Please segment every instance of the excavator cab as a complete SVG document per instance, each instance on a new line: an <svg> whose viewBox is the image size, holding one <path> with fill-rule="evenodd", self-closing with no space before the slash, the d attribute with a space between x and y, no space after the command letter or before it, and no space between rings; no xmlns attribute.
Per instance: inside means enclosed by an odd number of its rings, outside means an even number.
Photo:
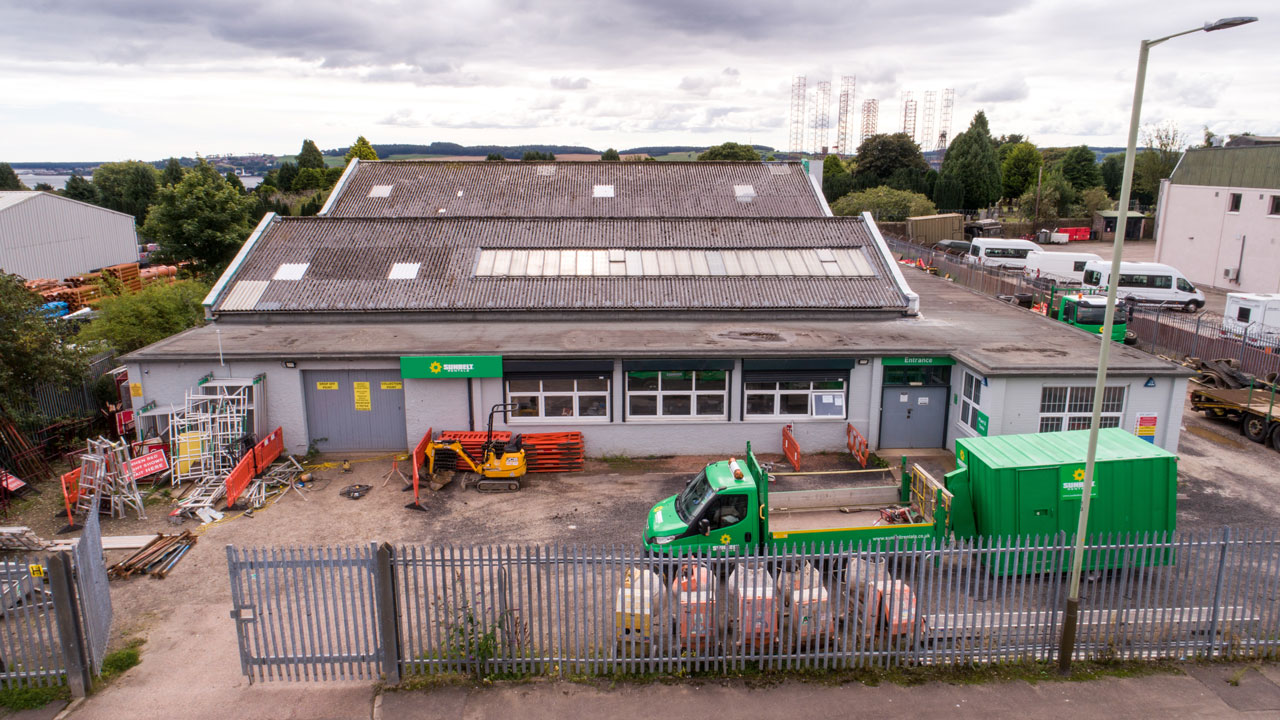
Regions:
<svg viewBox="0 0 1280 720"><path fill-rule="evenodd" d="M493 405L489 414L486 440L481 449L481 463L476 472L481 476L475 483L476 489L483 492L513 492L520 489L519 478L527 473L527 463L521 435L517 434L504 444L493 441L493 422L495 414L512 410L517 407L517 403L501 403Z"/></svg>

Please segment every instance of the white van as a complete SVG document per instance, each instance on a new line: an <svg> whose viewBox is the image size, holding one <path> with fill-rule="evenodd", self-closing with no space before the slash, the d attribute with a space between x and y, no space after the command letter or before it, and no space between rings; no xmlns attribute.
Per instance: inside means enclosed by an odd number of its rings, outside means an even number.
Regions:
<svg viewBox="0 0 1280 720"><path fill-rule="evenodd" d="M1128 299L1133 304L1146 303L1176 305L1192 313L1205 305L1204 293L1193 286L1177 269L1163 264L1147 262L1122 262L1117 297ZM1086 263L1083 275L1083 286L1103 293L1109 288L1111 261L1091 261Z"/></svg>
<svg viewBox="0 0 1280 720"><path fill-rule="evenodd" d="M1061 284L1082 284L1085 265L1091 261L1102 261L1101 257L1093 253L1073 252L1049 252L1041 251L1030 254L1027 258L1024 274L1029 279L1047 278Z"/></svg>
<svg viewBox="0 0 1280 720"><path fill-rule="evenodd" d="M1030 253L1042 251L1040 246L1030 241L1018 239L975 237L970 246L968 261L984 266L1017 269L1023 268Z"/></svg>
<svg viewBox="0 0 1280 720"><path fill-rule="evenodd" d="M1280 294L1228 293L1223 318L1223 335L1238 338L1243 337L1248 344L1272 348L1280 348Z"/></svg>

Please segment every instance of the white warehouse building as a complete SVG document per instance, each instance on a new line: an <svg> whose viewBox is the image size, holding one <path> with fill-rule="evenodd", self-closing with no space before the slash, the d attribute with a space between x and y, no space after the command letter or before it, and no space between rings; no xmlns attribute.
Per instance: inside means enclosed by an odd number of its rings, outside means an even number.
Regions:
<svg viewBox="0 0 1280 720"><path fill-rule="evenodd" d="M42 191L1 191L0 196L0 271L28 279L43 278L61 279L115 265L139 261L134 216Z"/></svg>

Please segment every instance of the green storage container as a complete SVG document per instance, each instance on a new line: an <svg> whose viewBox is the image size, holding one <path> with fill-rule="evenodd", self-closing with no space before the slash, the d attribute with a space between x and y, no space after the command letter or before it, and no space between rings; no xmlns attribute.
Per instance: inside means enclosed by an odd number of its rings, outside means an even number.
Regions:
<svg viewBox="0 0 1280 720"><path fill-rule="evenodd" d="M957 538L990 537L1007 538L1052 537L1061 532L1073 537L1078 525L1089 431L1076 431L957 439L956 444L957 470L947 475L948 489L960 499L968 499L973 517L953 517L952 524ZM1143 533L1172 532L1176 527L1177 456L1118 428L1109 428L1099 432L1088 532L1091 538L1132 536L1139 540ZM998 574L1040 572L1051 569L1054 557L1022 558ZM1124 559L1113 553L1096 553L1084 558L1087 570L1118 567ZM1143 565L1162 565L1172 561L1171 554L1145 553L1128 561Z"/></svg>

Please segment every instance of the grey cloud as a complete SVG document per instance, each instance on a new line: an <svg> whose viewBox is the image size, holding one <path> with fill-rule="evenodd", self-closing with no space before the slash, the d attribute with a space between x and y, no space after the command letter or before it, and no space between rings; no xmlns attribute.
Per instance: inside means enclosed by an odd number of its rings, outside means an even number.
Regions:
<svg viewBox="0 0 1280 720"><path fill-rule="evenodd" d="M550 84L554 89L563 90L579 90L586 89L590 84L590 80L585 77L579 77L575 79L567 77L555 77L550 80Z"/></svg>
<svg viewBox="0 0 1280 720"><path fill-rule="evenodd" d="M394 112L379 121L375 124L399 127L414 128L426 127L427 123L421 121L414 118L411 110L407 109L401 109Z"/></svg>
<svg viewBox="0 0 1280 720"><path fill-rule="evenodd" d="M685 76L678 85L678 89L693 95L707 97L715 88L737 86L740 82L740 73L736 68L728 67L716 76Z"/></svg>
<svg viewBox="0 0 1280 720"><path fill-rule="evenodd" d="M966 99L978 102L996 103L1025 100L1030 95L1030 87L1024 78L1020 76L1009 76L1002 79L971 85L964 89L962 94Z"/></svg>

